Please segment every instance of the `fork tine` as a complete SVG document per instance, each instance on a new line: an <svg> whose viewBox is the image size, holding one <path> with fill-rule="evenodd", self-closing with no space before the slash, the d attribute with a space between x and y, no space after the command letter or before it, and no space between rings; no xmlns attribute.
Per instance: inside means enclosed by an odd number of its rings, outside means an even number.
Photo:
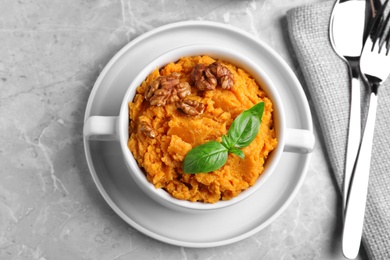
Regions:
<svg viewBox="0 0 390 260"><path fill-rule="evenodd" d="M390 50L390 32L388 32L386 39L386 55L388 55Z"/></svg>
<svg viewBox="0 0 390 260"><path fill-rule="evenodd" d="M383 44L386 50L386 55L388 55L390 50L390 27L389 23L390 19L390 11L388 11L386 17L383 28L383 32L381 35L381 39L382 43L380 47L379 51L381 51Z"/></svg>
<svg viewBox="0 0 390 260"><path fill-rule="evenodd" d="M382 38L384 29L386 26L388 19L384 19L383 16L384 11L386 8L389 1L390 0L386 0L385 2L377 12L370 31L370 36L373 42L372 48L372 52L378 39Z"/></svg>
<svg viewBox="0 0 390 260"><path fill-rule="evenodd" d="M385 38L383 42L384 42L386 51L386 55L390 54L389 53L390 47L390 28L387 28L386 33L386 34ZM388 27L388 25L390 18L390 11L388 15L387 14L387 18L386 21L387 19L386 27Z"/></svg>
<svg viewBox="0 0 390 260"><path fill-rule="evenodd" d="M379 37L379 51L380 53L384 44L387 50L387 45L389 36L389 32L388 25L390 17L390 13L388 13L385 18L383 23L381 27L381 31Z"/></svg>

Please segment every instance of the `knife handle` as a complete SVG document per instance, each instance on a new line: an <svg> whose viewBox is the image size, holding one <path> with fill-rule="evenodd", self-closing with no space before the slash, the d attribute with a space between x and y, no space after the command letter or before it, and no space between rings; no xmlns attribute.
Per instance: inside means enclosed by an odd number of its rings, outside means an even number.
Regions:
<svg viewBox="0 0 390 260"><path fill-rule="evenodd" d="M377 97L376 93L372 92L370 98L370 102L366 125L363 133L363 137L359 149L349 189L348 198L345 212L344 225L342 240L342 249L345 257L351 259L355 259L358 254L361 242L361 238L363 229L364 217L368 189L370 165L375 124L377 105Z"/></svg>

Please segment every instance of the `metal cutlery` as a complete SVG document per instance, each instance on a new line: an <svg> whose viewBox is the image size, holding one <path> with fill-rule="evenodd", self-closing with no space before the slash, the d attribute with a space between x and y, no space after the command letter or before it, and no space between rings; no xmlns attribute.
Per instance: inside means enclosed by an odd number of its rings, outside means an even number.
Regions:
<svg viewBox="0 0 390 260"><path fill-rule="evenodd" d="M342 241L342 249L345 257L352 259L356 258L359 251L363 227L368 185L372 147L377 106L378 92L381 85L386 79L390 73L390 33L389 26L390 14L385 15L384 11L389 1L387 0L382 7L377 13L364 46L360 60L360 69L364 80L371 89L367 119L354 168L349 190L348 198L345 213L343 234Z"/></svg>
<svg viewBox="0 0 390 260"><path fill-rule="evenodd" d="M348 138L345 170L344 175L343 200L343 211L345 208L349 185L353 168L361 138L361 123L360 84L359 79L360 75L359 66L359 60L363 47L366 18L366 0L337 0L334 5L330 21L329 35L332 46L335 51L348 65L350 71L351 81L350 113L348 134Z"/></svg>

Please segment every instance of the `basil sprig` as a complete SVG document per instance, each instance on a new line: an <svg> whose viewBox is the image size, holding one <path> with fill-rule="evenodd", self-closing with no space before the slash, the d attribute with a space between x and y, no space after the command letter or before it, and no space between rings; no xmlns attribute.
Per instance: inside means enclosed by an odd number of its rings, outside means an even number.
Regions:
<svg viewBox="0 0 390 260"><path fill-rule="evenodd" d="M189 151L184 159L183 165L183 169L185 173L193 174L198 173L205 173L217 170L225 164L228 157L228 153L232 153L244 159L245 155L241 148L247 147L255 138L259 130L264 110L264 101L255 105L251 108L242 112L232 123L227 134L222 136L222 142L220 143L216 141L210 141L204 144L198 146Z"/></svg>

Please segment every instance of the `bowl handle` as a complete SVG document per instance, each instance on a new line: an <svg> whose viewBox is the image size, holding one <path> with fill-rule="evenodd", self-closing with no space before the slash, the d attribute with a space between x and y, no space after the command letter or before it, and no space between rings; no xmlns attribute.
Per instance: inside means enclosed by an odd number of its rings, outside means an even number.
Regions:
<svg viewBox="0 0 390 260"><path fill-rule="evenodd" d="M89 140L108 141L119 140L118 129L118 116L90 116L86 121L84 125L83 131L83 135Z"/></svg>
<svg viewBox="0 0 390 260"><path fill-rule="evenodd" d="M311 131L302 129L298 129L288 128L286 129L285 138L285 143L284 150L285 152L302 153L310 153L313 151L315 144L315 139L314 135Z"/></svg>

